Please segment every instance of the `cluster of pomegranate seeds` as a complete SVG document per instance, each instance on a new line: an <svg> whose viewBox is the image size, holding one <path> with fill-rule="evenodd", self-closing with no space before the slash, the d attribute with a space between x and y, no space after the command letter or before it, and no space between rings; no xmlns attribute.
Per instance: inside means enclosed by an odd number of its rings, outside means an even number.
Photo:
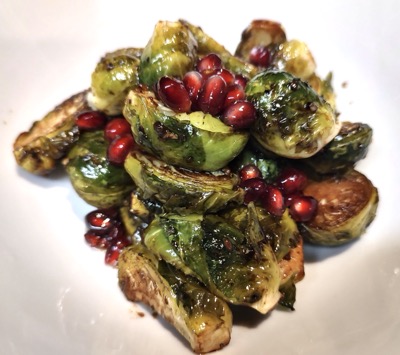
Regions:
<svg viewBox="0 0 400 355"><path fill-rule="evenodd" d="M313 197L303 195L302 191L307 184L307 176L300 170L290 167L284 168L273 185L268 183L262 178L261 171L253 164L248 164L239 171L239 176L241 181L240 186L245 189L244 203L256 202L260 203L265 210L275 216L282 216L286 208L289 208L289 213L296 222L306 222L312 219L316 212L317 206L317 202Z"/></svg>
<svg viewBox="0 0 400 355"><path fill-rule="evenodd" d="M109 120L107 116L98 111L87 111L77 115L77 116L75 121L80 131L93 131L103 129L105 138L109 143L107 151L107 158L112 164L121 165L135 144L130 125L124 117L116 117Z"/></svg>
<svg viewBox="0 0 400 355"><path fill-rule="evenodd" d="M256 118L256 111L252 103L246 100L244 88L248 79L240 75L235 75L231 72L223 67L222 61L218 55L211 53L200 59L197 64L195 70L187 72L181 80L165 76L159 79L156 85L156 92L160 100L166 105L175 111L187 113L198 110L215 116L219 116L224 123L231 126L235 129L240 130L250 127Z"/></svg>
<svg viewBox="0 0 400 355"><path fill-rule="evenodd" d="M88 226L88 230L84 236L87 243L92 247L105 250L105 260L106 264L113 266L117 265L118 258L122 250L127 246L133 244L128 236L120 218L118 210L113 208L108 209L98 209L91 212L86 215L86 221Z"/></svg>

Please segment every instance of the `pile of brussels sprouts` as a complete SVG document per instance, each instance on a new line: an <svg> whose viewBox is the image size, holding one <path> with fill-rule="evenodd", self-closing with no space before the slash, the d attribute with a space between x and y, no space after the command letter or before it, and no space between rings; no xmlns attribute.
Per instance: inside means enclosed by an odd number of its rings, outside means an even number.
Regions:
<svg viewBox="0 0 400 355"><path fill-rule="evenodd" d="M97 209L86 216L88 227L85 239L91 246L106 250L106 262L117 267L121 289L129 300L145 302L172 323L187 340L194 351L203 353L218 349L229 343L232 324L230 304L252 307L264 315L278 305L294 309L296 283L304 277L303 240L317 244L334 246L349 242L362 235L375 216L378 203L378 192L371 182L355 168L355 164L366 156L373 129L364 123L339 122L330 75L325 79L318 77L312 54L303 42L287 39L281 24L265 20L254 20L244 31L234 55L199 28L183 20L174 22L161 21L156 24L152 37L144 48L125 48L106 54L95 67L90 88L66 100L16 139L14 153L17 163L33 174L48 175L59 165L64 166L77 194ZM221 66L201 71L199 63L211 59L220 61ZM235 121L248 106L252 116L245 116L246 123ZM217 111L214 93L221 95L221 82L224 96L219 98ZM238 103L246 102L244 109L239 109ZM213 75L219 78L205 84ZM227 92L231 92L228 106Z"/></svg>

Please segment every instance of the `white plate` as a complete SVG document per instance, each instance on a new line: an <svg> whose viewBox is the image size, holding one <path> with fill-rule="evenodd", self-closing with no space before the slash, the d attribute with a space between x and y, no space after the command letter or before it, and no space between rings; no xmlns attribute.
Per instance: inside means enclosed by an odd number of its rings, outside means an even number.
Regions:
<svg viewBox="0 0 400 355"><path fill-rule="evenodd" d="M78 198L65 177L46 178L31 176L16 167L12 154L12 143L18 133L29 128L33 120L38 119L58 103L89 85L91 72L100 56L106 52L120 47L145 45L157 20L184 18L198 25L228 48L234 50L243 29L255 18L271 18L284 24L288 37L304 40L313 51L321 76L333 69L341 119L369 123L374 129L374 140L367 158L357 166L379 187L380 203L377 218L362 239L348 246L337 248L306 248L306 277L299 285L295 313L276 310L266 317L246 317L234 325L231 344L220 354L399 354L400 345L400 240L398 208L400 199L399 118L400 91L399 86L400 31L398 17L400 4L397 0L385 1L265 1L227 5L213 0L189 3L173 1L136 3L128 1L25 1L3 0L0 5L0 143L1 147L0 226L0 345L2 354L110 355L145 354L191 354L185 342L161 319L152 317L148 310L125 300L117 285L116 271L103 263L103 253L91 249L84 242L84 214L92 209Z"/></svg>

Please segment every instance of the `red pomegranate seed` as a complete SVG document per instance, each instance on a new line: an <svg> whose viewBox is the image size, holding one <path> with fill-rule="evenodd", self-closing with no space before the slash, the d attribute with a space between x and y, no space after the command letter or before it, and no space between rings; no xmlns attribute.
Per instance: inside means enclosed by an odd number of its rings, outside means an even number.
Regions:
<svg viewBox="0 0 400 355"><path fill-rule="evenodd" d="M234 83L235 84L242 86L243 90L245 88L248 80L247 78L240 74L236 74L235 76Z"/></svg>
<svg viewBox="0 0 400 355"><path fill-rule="evenodd" d="M234 84L228 88L224 103L224 108L227 108L228 106L236 101L245 99L245 94L244 90L242 86L237 84Z"/></svg>
<svg viewBox="0 0 400 355"><path fill-rule="evenodd" d="M267 185L263 179L259 178L254 178L252 179L248 179L240 183L240 187L241 187L246 190L245 191L244 203L247 204L253 201L257 201L261 199L262 195L263 196L267 189Z"/></svg>
<svg viewBox="0 0 400 355"><path fill-rule="evenodd" d="M89 226L90 230L91 229L102 231L107 231L111 229L114 224L114 219L108 214L106 210L96 210L91 212L86 215L86 221Z"/></svg>
<svg viewBox="0 0 400 355"><path fill-rule="evenodd" d="M267 47L255 47L251 49L250 54L249 61L254 65L265 68L269 66L271 57L270 52Z"/></svg>
<svg viewBox="0 0 400 355"><path fill-rule="evenodd" d="M156 86L157 93L160 99L169 107L175 111L180 112L190 112L192 102L191 102L189 94L184 85L182 81L165 76L161 77Z"/></svg>
<svg viewBox="0 0 400 355"><path fill-rule="evenodd" d="M76 118L75 122L79 129L83 131L91 131L101 129L105 126L107 119L107 117L102 113L98 111L88 111L86 112L80 113Z"/></svg>
<svg viewBox="0 0 400 355"><path fill-rule="evenodd" d="M110 238L106 235L101 234L96 230L91 229L86 232L84 236L87 243L92 247L94 247L100 249L104 249L108 248L111 244Z"/></svg>
<svg viewBox="0 0 400 355"><path fill-rule="evenodd" d="M314 216L317 210L317 201L313 197L309 196L298 196L293 198L289 207L289 212L293 219L297 222L306 222L311 220Z"/></svg>
<svg viewBox="0 0 400 355"><path fill-rule="evenodd" d="M190 71L185 74L183 78L183 83L187 91L192 102L195 102L197 99L200 91L204 82L204 80L202 76L199 72L195 71Z"/></svg>
<svg viewBox="0 0 400 355"><path fill-rule="evenodd" d="M308 179L304 172L295 168L291 167L287 167L282 170L277 179L277 183L280 188L285 195L292 194L296 192L302 191L305 187L307 185Z"/></svg>
<svg viewBox="0 0 400 355"><path fill-rule="evenodd" d="M223 78L217 75L213 75L205 81L202 89L199 94L197 102L199 109L205 113L209 113L212 115L217 115L221 112L225 98L227 90L227 86Z"/></svg>
<svg viewBox="0 0 400 355"><path fill-rule="evenodd" d="M285 206L288 207L292 204L292 202L295 198L303 196L300 192L294 192L296 193L289 194L285 194L284 196L285 202Z"/></svg>
<svg viewBox="0 0 400 355"><path fill-rule="evenodd" d="M124 248L132 244L130 240L126 238L124 239L120 239L112 243L107 249L105 255L105 263L112 266L117 266L118 262L118 258Z"/></svg>
<svg viewBox="0 0 400 355"><path fill-rule="evenodd" d="M277 216L281 216L284 212L286 207L284 202L284 198L281 191L277 187L269 185L268 186L263 196L262 200L262 204L265 210L273 215Z"/></svg>
<svg viewBox="0 0 400 355"><path fill-rule="evenodd" d="M125 159L134 145L134 140L132 135L124 135L116 138L109 144L107 152L107 157L110 162L116 164L123 164Z"/></svg>
<svg viewBox="0 0 400 355"><path fill-rule="evenodd" d="M221 69L222 67L222 62L219 56L213 53L210 53L202 58L197 62L196 69L198 71L201 73L205 73L210 72Z"/></svg>
<svg viewBox="0 0 400 355"><path fill-rule="evenodd" d="M244 100L240 100L231 104L226 108L222 114L221 119L224 123L231 126L235 129L245 129L250 127L256 119L256 111L253 104L248 101Z"/></svg>
<svg viewBox="0 0 400 355"><path fill-rule="evenodd" d="M104 129L105 138L110 142L115 139L115 138L120 137L126 134L131 134L131 127L127 120L124 118L117 118L113 119L107 123Z"/></svg>
<svg viewBox="0 0 400 355"><path fill-rule="evenodd" d="M215 75L221 76L225 81L228 87L229 86L234 85L235 77L229 70L223 68L218 70L215 73Z"/></svg>
<svg viewBox="0 0 400 355"><path fill-rule="evenodd" d="M261 172L257 166L253 164L246 164L239 172L239 176L242 182L246 180L257 178L261 178L262 176Z"/></svg>

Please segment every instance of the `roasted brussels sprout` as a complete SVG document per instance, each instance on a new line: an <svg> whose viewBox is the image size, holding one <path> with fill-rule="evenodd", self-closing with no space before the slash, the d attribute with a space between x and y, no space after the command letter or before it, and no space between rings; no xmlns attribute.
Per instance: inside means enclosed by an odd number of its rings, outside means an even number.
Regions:
<svg viewBox="0 0 400 355"><path fill-rule="evenodd" d="M238 187L239 180L237 175L232 173L222 171L213 173L203 172L198 172L171 166L159 160L153 156L135 150L125 159L125 169L131 176L134 181L136 186L141 189L143 198L148 198L153 197L162 203L165 210L176 212L180 214L215 212L225 207L230 204L241 204L243 201L244 191Z"/></svg>
<svg viewBox="0 0 400 355"><path fill-rule="evenodd" d="M215 215L200 215L178 216L170 215L165 217L156 217L144 232L144 243L159 257L179 268L184 265L183 271L194 275L202 281L210 291L230 303L250 306L264 314L273 308L280 298L279 289L280 280L279 269L275 256L269 244L265 243L259 243L255 246L250 244L241 231L227 223L224 219Z"/></svg>
<svg viewBox="0 0 400 355"><path fill-rule="evenodd" d="M123 167L111 164L106 157L107 143L104 138L104 132L100 130L92 132L86 132L81 135L79 140L70 151L64 163L73 187L80 197L89 204L99 208L107 208L113 206L120 205L134 187L132 180Z"/></svg>
<svg viewBox="0 0 400 355"><path fill-rule="evenodd" d="M245 61L249 61L250 54L251 50L255 47L267 47L271 45L275 45L280 44L286 41L286 35L284 30L280 23L272 21L266 20L253 20L250 24L242 33L241 40L236 49L235 55L245 60Z"/></svg>
<svg viewBox="0 0 400 355"><path fill-rule="evenodd" d="M13 152L17 163L28 172L39 175L44 175L48 174L55 169L57 163L68 151L71 147L79 138L79 130L75 123L75 117L77 113L89 109L86 98L88 91L83 91L66 100L56 107L43 118L39 121L34 122L29 131L21 133L16 139L13 146Z"/></svg>
<svg viewBox="0 0 400 355"><path fill-rule="evenodd" d="M340 245L360 237L375 217L379 198L377 189L373 185L363 174L353 169L342 175L329 176L320 181L311 182L304 190L304 194L314 197L318 202L317 213L311 221L301 224L301 232L305 240L315 244L326 245Z"/></svg>
<svg viewBox="0 0 400 355"><path fill-rule="evenodd" d="M248 78L253 77L258 71L257 67L256 67L244 60L236 56L233 56L227 49L204 32L201 28L181 19L180 21L182 24L188 27L193 34L197 42L198 46L198 52L199 56L204 55L211 53L217 54L221 59L225 67L229 70L236 74L240 74Z"/></svg>
<svg viewBox="0 0 400 355"><path fill-rule="evenodd" d="M251 130L252 135L261 146L279 155L290 158L306 158L315 154L334 138L340 129L340 124L330 105L321 97L317 95L308 84L288 73L275 71L266 71L257 75L247 83L246 88L247 97L254 105L257 111L257 119Z"/></svg>
<svg viewBox="0 0 400 355"><path fill-rule="evenodd" d="M316 65L313 57L308 47L304 42L297 40L289 40L291 41L286 41L280 44L274 54L271 65L278 70L287 72L304 81L307 81L315 71Z"/></svg>
<svg viewBox="0 0 400 355"><path fill-rule="evenodd" d="M182 78L186 72L192 70L197 59L197 43L192 33L186 26L179 22L159 21L156 25L152 36L148 43L144 49L141 58L139 69L139 74L140 82L152 88L159 78L165 75Z"/></svg>
<svg viewBox="0 0 400 355"><path fill-rule="evenodd" d="M195 279L185 275L163 261L159 261L140 243L124 250L119 259L118 266L118 273L119 283L122 291L129 300L143 302L151 307L169 322L186 338L195 353L205 353L220 349L229 343L232 326L232 314L227 304L212 294Z"/></svg>
<svg viewBox="0 0 400 355"><path fill-rule="evenodd" d="M353 168L355 164L366 156L370 144L372 140L373 131L369 125L361 123L343 122L339 132L330 143L327 144L323 149L313 156L302 161L307 165L312 167L314 171L320 174L325 174L338 172Z"/></svg>
<svg viewBox="0 0 400 355"><path fill-rule="evenodd" d="M123 111L125 118L132 124L132 130L136 143L162 160L169 164L195 170L215 171L224 167L241 152L248 140L249 133L241 131L234 131L232 127L226 125L217 118L197 110L189 114L183 113L177 114L157 100L152 92L141 87L130 91Z"/></svg>
<svg viewBox="0 0 400 355"><path fill-rule="evenodd" d="M91 91L87 97L91 105L98 110L102 111L109 115L114 115L121 114L125 99L129 89L138 83L138 70L142 49L132 48L128 48L118 50L114 52L108 53L100 60L91 76Z"/></svg>

